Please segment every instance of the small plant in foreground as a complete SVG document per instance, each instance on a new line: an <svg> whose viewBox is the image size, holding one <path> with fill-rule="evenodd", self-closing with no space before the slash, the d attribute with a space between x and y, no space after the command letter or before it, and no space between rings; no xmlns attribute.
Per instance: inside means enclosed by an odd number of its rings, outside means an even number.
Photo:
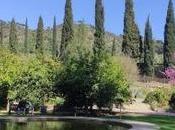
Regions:
<svg viewBox="0 0 175 130"><path fill-rule="evenodd" d="M173 93L170 99L169 104L172 110L175 110L175 93Z"/></svg>
<svg viewBox="0 0 175 130"><path fill-rule="evenodd" d="M156 110L154 109L159 108L166 106L168 103L168 97L165 93L165 92L159 89L148 93L144 101L144 103L147 103L151 106L152 110Z"/></svg>

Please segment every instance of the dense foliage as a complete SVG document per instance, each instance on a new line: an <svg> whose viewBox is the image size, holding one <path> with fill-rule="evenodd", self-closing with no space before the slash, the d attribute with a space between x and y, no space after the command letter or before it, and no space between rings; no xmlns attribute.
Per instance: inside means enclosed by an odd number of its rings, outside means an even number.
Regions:
<svg viewBox="0 0 175 130"><path fill-rule="evenodd" d="M129 99L130 94L129 91L129 85L127 81L123 70L121 65L119 64L115 58L112 58L106 57L106 59L103 59L99 64L95 74L96 76L96 78L94 84L96 88L96 101L97 105L99 108L104 107L109 107L109 109L112 105L113 104L117 104L119 100L119 99L124 101L122 102L124 102ZM105 94L105 99L104 97Z"/></svg>
<svg viewBox="0 0 175 130"><path fill-rule="evenodd" d="M78 58L72 58L60 74L60 79L57 84L56 86L58 91L66 100L66 105L74 107L88 108L93 106L93 104L97 104L99 108L104 107L111 107L113 103L114 104L117 103L117 99L121 98L125 101L128 99L129 95L129 86L120 65L116 62L115 61L115 60L108 57L104 59L99 63L98 64L98 68L94 68L94 61L93 57L89 57L88 55L83 55L85 56L81 56L77 59Z"/></svg>
<svg viewBox="0 0 175 130"><path fill-rule="evenodd" d="M15 100L26 99L31 101L35 104L39 104L43 103L48 100L49 97L53 96L52 89L52 87L56 80L56 76L57 72L61 68L61 64L54 61L46 58L42 59L42 60L37 58L34 56L28 56L16 55L11 53L6 50L1 50L0 57L0 67L1 65L0 74L0 89L7 90L3 93L4 95L6 91L7 92L5 97L3 94L3 97L7 99L7 97L10 99Z"/></svg>
<svg viewBox="0 0 175 130"><path fill-rule="evenodd" d="M125 5L124 30L122 50L125 55L117 52L122 49L118 46L120 46L115 35L108 39L105 34L104 21L104 6L102 0L96 0L95 9L95 28L88 28L82 21L78 24L73 24L72 1L70 0L66 0L64 22L61 29L63 34L57 33L58 29L56 23L56 18L54 18L53 28L45 30L43 20L41 16L39 18L37 31L28 29L28 23L27 18L22 33L24 32L24 38L18 38L24 43L18 45L17 33L19 25L15 23L14 19L12 20L9 34L5 37L9 36L9 50L4 49L3 47L7 48L7 44L3 44L3 25L1 21L0 40L1 45L0 56L0 105L4 107L7 102L7 98L12 100L25 99L32 101L34 104L39 105L48 101L49 99L59 101L59 97L53 97L57 95L61 97L61 104L64 100L64 105L72 108L77 107L90 109L94 104L101 108L105 107L110 108L113 104L117 104L119 100L123 102L127 101L130 96L129 87L129 83L137 80L138 69L137 65L143 64L142 68L145 75L150 76L154 76L154 42L152 36L152 30L149 19L147 22L145 30L145 38L141 37L135 21L133 0L126 0ZM175 44L175 26L173 5L172 0L170 0L169 4L165 29L165 40L164 49L162 49L162 43L157 44L157 57L163 57L162 52L164 52L164 63L165 71L164 73L171 83L175 82L174 69L168 67L173 63ZM166 104L167 98L165 94L162 91L158 90L148 94L145 100L145 102L151 105L162 106ZM60 59L64 64L59 63L58 53L60 53ZM60 52L58 52L59 42L61 42L60 48ZM162 60L159 60L160 66L162 65ZM109 44L105 41L112 41ZM26 54L21 54L20 52L24 52ZM94 41L93 43L89 41Z"/></svg>

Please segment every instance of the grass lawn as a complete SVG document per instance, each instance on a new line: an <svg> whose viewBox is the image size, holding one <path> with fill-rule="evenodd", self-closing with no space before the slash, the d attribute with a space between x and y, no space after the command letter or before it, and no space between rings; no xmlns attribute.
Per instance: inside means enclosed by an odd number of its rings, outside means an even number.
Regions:
<svg viewBox="0 0 175 130"><path fill-rule="evenodd" d="M159 126L160 128L160 130L175 130L175 117L169 116L139 116L135 115L133 116L122 116L122 119L132 120L135 121L141 121L146 122L153 123Z"/></svg>

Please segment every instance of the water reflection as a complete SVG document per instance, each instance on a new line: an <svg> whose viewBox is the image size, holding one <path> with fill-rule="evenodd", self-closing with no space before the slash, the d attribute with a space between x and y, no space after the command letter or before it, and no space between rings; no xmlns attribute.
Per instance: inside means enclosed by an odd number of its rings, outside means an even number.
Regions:
<svg viewBox="0 0 175 130"><path fill-rule="evenodd" d="M60 122L62 121L56 122L52 122L44 121L42 122L37 122L21 123L14 123L6 122L8 123L2 122L0 124L0 130L128 130L128 129L123 127L117 126L108 125L100 124L85 123L71 122Z"/></svg>

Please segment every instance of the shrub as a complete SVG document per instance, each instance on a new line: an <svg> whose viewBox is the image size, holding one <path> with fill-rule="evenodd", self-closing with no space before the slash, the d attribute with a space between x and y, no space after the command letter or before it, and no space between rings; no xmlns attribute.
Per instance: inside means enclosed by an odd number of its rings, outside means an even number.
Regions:
<svg viewBox="0 0 175 130"><path fill-rule="evenodd" d="M168 96L164 93L165 92L159 89L148 93L144 101L144 103L148 103L150 106L151 104L151 106L153 110L157 107L162 107L167 105L168 103Z"/></svg>
<svg viewBox="0 0 175 130"><path fill-rule="evenodd" d="M90 75L94 72L92 72L91 59L88 55L81 57L81 56L78 58L74 58L68 59L70 60L66 62L64 67L62 71L59 73L58 78L57 84L55 85L58 92L65 100L65 101L64 105L70 107L80 107L87 106L88 103L91 96L90 97L92 90L92 75Z"/></svg>
<svg viewBox="0 0 175 130"><path fill-rule="evenodd" d="M57 70L58 72L60 68L60 64L52 60L46 58L41 60L34 57L26 57L27 61L23 64L23 72L22 70L21 75L18 76L12 85L11 90L16 93L14 96L15 99L24 99L24 98L31 101L35 104L37 105L41 105L41 104L46 102L53 94L53 86L56 81Z"/></svg>
<svg viewBox="0 0 175 130"><path fill-rule="evenodd" d="M65 100L65 105L69 107L75 107L86 108L91 107L94 105L92 104L97 104L99 108L104 107L111 107L112 104L116 102L118 98L122 98L125 102L129 96L129 86L123 70L120 64L113 58L108 57L108 56L103 59L103 58L96 62L95 58L92 58L87 55L84 56L77 59L78 58L74 58L69 61L64 68L64 70L60 73L58 82L56 85L56 87L60 95L62 95Z"/></svg>
<svg viewBox="0 0 175 130"><path fill-rule="evenodd" d="M97 86L97 102L96 102L99 108L104 107L108 107L109 109L112 105L113 104L117 103L118 99L125 101L129 98L130 94L128 90L129 90L129 85L125 76L125 71L124 71L122 66L118 61L116 58L109 58L104 60L100 63L98 68L96 77L98 77L97 82L96 80ZM105 94L105 98L104 96Z"/></svg>
<svg viewBox="0 0 175 130"><path fill-rule="evenodd" d="M47 101L48 98L53 95L52 89L56 79L57 71L59 71L62 65L58 62L56 62L50 58L44 57L42 59L38 59L35 55L27 55L15 54L11 53L7 50L3 49L0 49L0 90L3 92L0 92L0 106L4 107L5 106L7 102L7 98L10 99L14 100L19 99L26 99L32 101L32 103L39 105L45 101Z"/></svg>
<svg viewBox="0 0 175 130"><path fill-rule="evenodd" d="M172 110L175 110L175 93L173 93L170 99L169 104Z"/></svg>
<svg viewBox="0 0 175 130"><path fill-rule="evenodd" d="M171 67L170 67L166 69L163 73L165 77L170 81L168 82L174 85L175 85L175 69Z"/></svg>

